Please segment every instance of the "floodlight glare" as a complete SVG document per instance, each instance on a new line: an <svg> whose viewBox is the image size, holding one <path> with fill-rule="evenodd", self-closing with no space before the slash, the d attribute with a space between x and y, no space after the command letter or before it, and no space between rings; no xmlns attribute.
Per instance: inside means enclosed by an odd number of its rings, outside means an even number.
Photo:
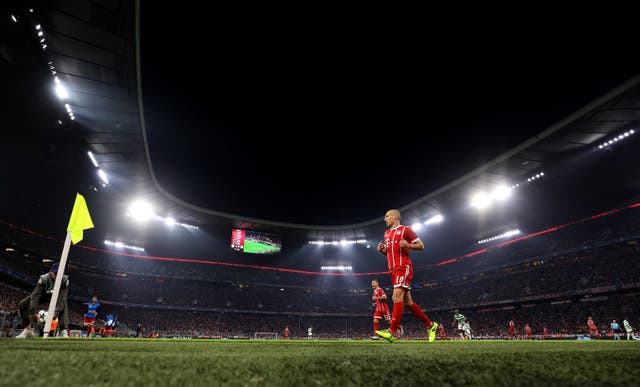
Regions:
<svg viewBox="0 0 640 387"><path fill-rule="evenodd" d="M490 198L487 194L483 192L479 192L474 195L471 202L471 205L479 209L483 209L489 206L490 202Z"/></svg>
<svg viewBox="0 0 640 387"><path fill-rule="evenodd" d="M414 231L419 231L421 229L422 225L419 223L417 222L415 223L411 226Z"/></svg>
<svg viewBox="0 0 640 387"><path fill-rule="evenodd" d="M99 169L98 170L98 174L101 179L104 183L105 184L109 184L109 182L106 174L103 170Z"/></svg>
<svg viewBox="0 0 640 387"><path fill-rule="evenodd" d="M57 76L55 79L57 81L56 83L55 90L58 97L59 98L62 100L64 100L68 98L68 93L66 89L62 84L61 82L57 80Z"/></svg>
<svg viewBox="0 0 640 387"><path fill-rule="evenodd" d="M11 15L11 20L12 18L13 22L17 22L17 18L13 15Z"/></svg>
<svg viewBox="0 0 640 387"><path fill-rule="evenodd" d="M170 217L166 217L164 220L165 224L169 226L174 226L176 224L176 220L175 219Z"/></svg>
<svg viewBox="0 0 640 387"><path fill-rule="evenodd" d="M137 221L141 222L145 222L153 217L153 210L149 203L142 200L137 200L130 205L128 211L129 216L133 217Z"/></svg>
<svg viewBox="0 0 640 387"><path fill-rule="evenodd" d="M440 214L433 216L423 223L426 225L438 223L441 223L444 219L442 215Z"/></svg>
<svg viewBox="0 0 640 387"><path fill-rule="evenodd" d="M95 158L94 157L93 153L90 151L87 152L90 159L95 167L98 167L98 164Z"/></svg>
<svg viewBox="0 0 640 387"><path fill-rule="evenodd" d="M492 197L498 200L505 200L510 196L512 192L512 188L510 188L504 185L499 185L501 186L496 187L492 193Z"/></svg>

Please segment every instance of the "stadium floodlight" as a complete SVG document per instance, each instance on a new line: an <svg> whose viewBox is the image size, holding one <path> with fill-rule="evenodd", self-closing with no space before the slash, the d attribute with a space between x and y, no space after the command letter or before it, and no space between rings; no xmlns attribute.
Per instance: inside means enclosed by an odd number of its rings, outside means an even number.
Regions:
<svg viewBox="0 0 640 387"><path fill-rule="evenodd" d="M90 159L95 167L98 167L98 164L92 152L90 151L87 152L87 153Z"/></svg>
<svg viewBox="0 0 640 387"><path fill-rule="evenodd" d="M153 209L150 204L142 200L137 200L132 202L128 209L127 215L132 217L136 221L141 222L145 222L153 217Z"/></svg>
<svg viewBox="0 0 640 387"><path fill-rule="evenodd" d="M607 148L611 145L615 144L619 141L623 140L628 137L635 132L632 128L631 130L627 131L616 136L604 142L598 146L598 149L603 149Z"/></svg>
<svg viewBox="0 0 640 387"><path fill-rule="evenodd" d="M312 240L308 241L308 244L314 245L325 246L332 246L341 245L343 246L357 244L363 245L367 244L367 239L349 240L344 239L340 241L332 241L316 240Z"/></svg>
<svg viewBox="0 0 640 387"><path fill-rule="evenodd" d="M415 231L419 231L421 229L422 225L421 223L417 222L415 223L410 227Z"/></svg>
<svg viewBox="0 0 640 387"><path fill-rule="evenodd" d="M36 31L37 30L40 30L41 29L41 25L39 24L35 26Z"/></svg>
<svg viewBox="0 0 640 387"><path fill-rule="evenodd" d="M512 192L512 188L508 187L504 185L499 185L501 186L496 187L493 192L492 191L491 197L501 201L509 198Z"/></svg>
<svg viewBox="0 0 640 387"><path fill-rule="evenodd" d="M475 207L479 209L483 209L487 208L490 204L490 198L486 193L482 192L478 192L472 197L471 206Z"/></svg>
<svg viewBox="0 0 640 387"><path fill-rule="evenodd" d="M527 179L528 182L534 181L534 180L542 178L545 175L544 172L539 172Z"/></svg>
<svg viewBox="0 0 640 387"><path fill-rule="evenodd" d="M478 241L479 242L476 243L481 244L493 241L495 240L507 238L516 235L518 235L522 232L518 229L514 229L516 230L510 230L498 235Z"/></svg>
<svg viewBox="0 0 640 387"><path fill-rule="evenodd" d="M186 228L196 230L197 230L200 228L197 226L184 223L176 222L176 225Z"/></svg>
<svg viewBox="0 0 640 387"><path fill-rule="evenodd" d="M55 89L56 95L62 100L64 100L68 98L68 93L66 89L58 79L56 76L55 78L54 78L56 82Z"/></svg>
<svg viewBox="0 0 640 387"><path fill-rule="evenodd" d="M98 168L98 172L97 172L99 176L104 183L105 184L109 184L108 178L106 174L103 170L99 169Z"/></svg>
<svg viewBox="0 0 640 387"><path fill-rule="evenodd" d="M16 24L18 20L17 19L14 15L11 15L11 20L12 18L13 22L16 22Z"/></svg>
<svg viewBox="0 0 640 387"><path fill-rule="evenodd" d="M37 35L39 36L43 36L43 31L39 31Z"/></svg>
<svg viewBox="0 0 640 387"><path fill-rule="evenodd" d="M352 270L352 266L338 265L334 266L321 266L321 270L324 271L350 271Z"/></svg>
<svg viewBox="0 0 640 387"><path fill-rule="evenodd" d="M423 223L426 225L441 223L444 219L444 217L440 214L436 214L438 215L433 216Z"/></svg>
<svg viewBox="0 0 640 387"><path fill-rule="evenodd" d="M165 219L164 217L164 221L167 226L174 226L176 224L176 220L174 218L170 217L166 217Z"/></svg>
<svg viewBox="0 0 640 387"><path fill-rule="evenodd" d="M108 240L104 240L104 244L108 246L112 246L119 249L126 249L143 252L146 250L142 247L126 244L120 241L115 242Z"/></svg>

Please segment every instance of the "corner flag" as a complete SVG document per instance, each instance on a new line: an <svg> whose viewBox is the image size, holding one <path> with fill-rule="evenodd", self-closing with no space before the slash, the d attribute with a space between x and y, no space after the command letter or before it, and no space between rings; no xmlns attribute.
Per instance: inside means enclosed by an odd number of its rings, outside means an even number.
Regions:
<svg viewBox="0 0 640 387"><path fill-rule="evenodd" d="M63 278L71 242L75 244L79 242L83 239L83 230L94 228L84 197L79 194L77 194L71 215L60 261L59 263L52 296L50 301L43 334L43 338L48 338L50 332Z"/></svg>
<svg viewBox="0 0 640 387"><path fill-rule="evenodd" d="M74 245L83 240L83 230L94 228L84 197L77 193L67 230L67 231L71 233L71 239Z"/></svg>

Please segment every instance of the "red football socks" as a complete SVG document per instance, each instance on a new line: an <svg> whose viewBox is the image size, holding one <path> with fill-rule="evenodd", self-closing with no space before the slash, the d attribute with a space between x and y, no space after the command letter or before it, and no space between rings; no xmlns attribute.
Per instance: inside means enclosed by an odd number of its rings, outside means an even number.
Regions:
<svg viewBox="0 0 640 387"><path fill-rule="evenodd" d="M396 302L398 303L394 303L394 305L392 315L392 320L391 325L389 329L393 334L395 334L400 324L404 308L404 303L402 302Z"/></svg>
<svg viewBox="0 0 640 387"><path fill-rule="evenodd" d="M410 307L408 307L412 314L418 318L423 321L427 328L431 327L432 323L431 321L422 310L418 305L418 304L414 302ZM395 311L395 306L394 308L394 313Z"/></svg>
<svg viewBox="0 0 640 387"><path fill-rule="evenodd" d="M374 322L374 332L379 330L379 322L380 321L376 320Z"/></svg>

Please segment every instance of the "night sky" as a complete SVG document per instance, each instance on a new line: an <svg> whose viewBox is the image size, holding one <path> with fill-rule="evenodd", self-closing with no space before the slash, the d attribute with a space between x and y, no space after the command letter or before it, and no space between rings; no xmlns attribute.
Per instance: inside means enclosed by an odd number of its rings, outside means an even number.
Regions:
<svg viewBox="0 0 640 387"><path fill-rule="evenodd" d="M144 101L151 156L160 184L177 196L198 205L245 216L307 224L347 224L382 216L387 208L405 205L506 151L558 121L637 73L638 61L629 55L604 56L560 44L548 45L530 42L487 44L480 36L435 43L424 34L368 29L357 23L342 21L331 25L299 22L257 23L240 15L200 13L176 22L172 9L161 10L159 4L142 16L142 64Z"/></svg>

